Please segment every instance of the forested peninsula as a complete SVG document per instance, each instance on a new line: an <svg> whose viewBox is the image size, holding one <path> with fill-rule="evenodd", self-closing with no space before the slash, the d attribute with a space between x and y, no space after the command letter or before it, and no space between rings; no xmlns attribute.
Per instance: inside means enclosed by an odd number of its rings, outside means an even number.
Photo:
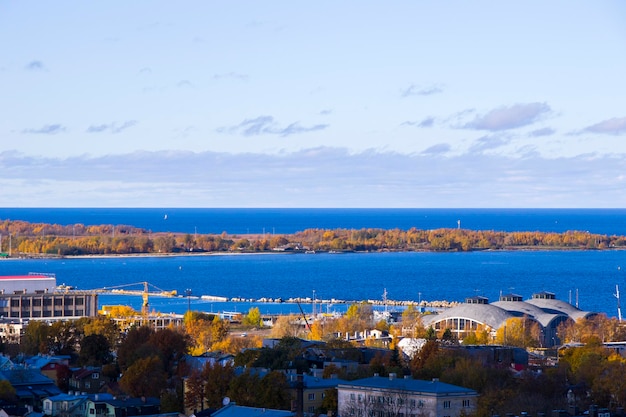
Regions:
<svg viewBox="0 0 626 417"><path fill-rule="evenodd" d="M585 231L570 231L562 233L550 233L534 231L507 232L488 230L446 229L423 230L412 228L408 230L367 228L355 230L349 229L309 229L292 234L282 235L271 234L235 235L224 232L220 234L157 233L127 225L96 225L88 226L81 224L66 225L35 223L16 220L0 220L0 253L2 257L105 255L151 254L191 254L223 252L239 253L286 252L360 252L383 251L464 251L487 250L559 250L578 249L601 250L626 248L626 236L593 234Z"/></svg>

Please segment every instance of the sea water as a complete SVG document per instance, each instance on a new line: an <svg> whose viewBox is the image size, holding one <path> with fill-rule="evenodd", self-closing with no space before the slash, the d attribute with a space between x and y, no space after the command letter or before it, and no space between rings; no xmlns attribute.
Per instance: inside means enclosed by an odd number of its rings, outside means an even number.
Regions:
<svg viewBox="0 0 626 417"><path fill-rule="evenodd" d="M626 287L623 268L626 264L626 252L618 250L588 251L485 251L462 253L409 252L405 253L287 254L181 256L161 257L107 257L49 260L45 259L0 261L0 275L24 274L30 272L56 273L57 282L83 289L125 286L146 281L161 290L191 291L192 297L162 298L151 297L150 308L164 312L184 312L188 307L204 311L246 311L251 306L258 306L263 313L297 312L300 306L281 303L232 302L223 303L198 299L202 295L249 299L307 297L326 301L317 305L317 312L346 308L333 300L382 300L384 292L389 300L431 301L440 300L463 302L467 296L482 295L495 302L502 294L515 293L527 299L537 292L548 291L584 310L602 312L610 316L617 315L616 285ZM459 227L486 230L552 231L583 230L594 233L626 235L626 210L597 210L399 209L0 209L0 218L35 222L69 224L126 224L153 230L184 232L196 227L198 233L209 233L209 223L214 230L242 233L250 232L289 233L310 228L354 228L375 227L391 229ZM123 303L141 309L141 296L102 296L99 304ZM309 311L314 307L312 303L304 307Z"/></svg>

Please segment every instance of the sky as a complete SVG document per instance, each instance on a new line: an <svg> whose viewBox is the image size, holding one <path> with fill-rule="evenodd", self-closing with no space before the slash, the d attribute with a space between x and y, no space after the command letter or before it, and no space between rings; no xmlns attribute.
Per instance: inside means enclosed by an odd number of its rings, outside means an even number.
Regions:
<svg viewBox="0 0 626 417"><path fill-rule="evenodd" d="M626 208L626 4L622 1L401 1L209 1L109 0L105 2L0 0L0 207L308 207L509 208Z"/></svg>

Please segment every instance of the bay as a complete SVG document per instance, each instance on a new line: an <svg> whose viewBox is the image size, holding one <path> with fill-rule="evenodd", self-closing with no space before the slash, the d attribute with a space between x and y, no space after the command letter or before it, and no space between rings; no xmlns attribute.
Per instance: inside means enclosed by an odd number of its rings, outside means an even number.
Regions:
<svg viewBox="0 0 626 417"><path fill-rule="evenodd" d="M203 311L246 311L251 306L259 306L261 312L271 314L297 311L297 305L239 302L223 303L198 300L196 296L207 295L246 299L306 297L319 299L364 300L381 300L385 290L389 300L445 300L462 302L466 297L480 295L488 297L490 301L497 301L501 294L516 293L527 299L537 292L550 290L559 299L576 304L583 310L602 312L612 317L617 315L615 286L624 284L623 266L626 252L613 250L599 251L486 251L462 253L398 252L380 253L220 255L144 257L105 257L68 259L21 259L0 261L0 275L15 275L36 272L55 273L59 284L63 283L81 289L103 288L146 281L162 290L177 290L180 295L190 288L194 298L150 298L151 309L164 312L184 312L190 303L192 309ZM100 304L126 304L140 310L141 296L103 296ZM325 303L321 308L325 310L346 309L342 305ZM306 305L307 311L311 311L313 305Z"/></svg>
<svg viewBox="0 0 626 417"><path fill-rule="evenodd" d="M482 295L495 302L502 293L517 293L525 299L540 291L553 291L558 299L576 304L582 309L617 316L615 285L624 286L623 268L626 251L602 251L490 251L463 253L365 253L298 255L275 254L253 255L215 255L205 256L90 258L49 260L41 259L0 260L0 275L24 274L30 272L56 273L58 284L64 283L82 289L110 287L146 281L164 290L177 290L180 295L190 288L194 297L162 298L151 297L150 306L157 311L182 313L189 307L203 311L246 311L251 306L258 306L263 313L299 312L298 305L282 303L231 302L221 303L200 300L196 296L209 295L243 299L307 297L320 299L363 300L372 299L381 300L383 292L392 300L434 300L463 301L467 296ZM626 209L312 209L116 208L0 208L0 220L10 219L44 223L97 225L102 224L131 225L155 232L204 233L261 233L288 234L311 228L333 229L337 228L428 229L460 227L475 230L559 232L579 230L608 235L626 235ZM141 309L141 297L101 295L99 304L126 304ZM327 311L345 309L345 305L325 303L322 308ZM313 305L305 305L309 312Z"/></svg>

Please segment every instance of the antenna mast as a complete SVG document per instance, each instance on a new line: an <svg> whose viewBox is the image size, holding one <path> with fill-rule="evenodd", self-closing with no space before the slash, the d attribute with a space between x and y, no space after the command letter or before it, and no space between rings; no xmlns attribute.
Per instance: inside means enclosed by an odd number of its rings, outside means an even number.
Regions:
<svg viewBox="0 0 626 417"><path fill-rule="evenodd" d="M620 298L619 287L620 286L616 285L616 292L614 295L617 299L617 305L618 317L618 321L621 322L622 320L621 309L620 302Z"/></svg>

